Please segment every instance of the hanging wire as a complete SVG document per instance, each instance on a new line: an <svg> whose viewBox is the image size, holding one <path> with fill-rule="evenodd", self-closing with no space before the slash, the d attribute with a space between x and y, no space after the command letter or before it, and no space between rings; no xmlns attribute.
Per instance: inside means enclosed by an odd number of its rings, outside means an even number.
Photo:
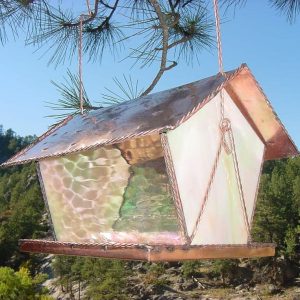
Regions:
<svg viewBox="0 0 300 300"><path fill-rule="evenodd" d="M83 106L83 92L82 73L82 35L83 19L83 15L80 15L79 30L79 41L78 52L78 56L79 64L78 62L79 74L79 93L80 107L80 111L82 115L84 111Z"/></svg>
<svg viewBox="0 0 300 300"><path fill-rule="evenodd" d="M214 13L215 17L216 32L217 42L218 56L219 72L222 76L226 76L226 75L223 68L223 56L222 51L221 34L220 21L218 4L218 0L213 0ZM224 117L224 99L223 90L221 90L220 93L220 112L221 116L220 127L221 132L223 141L223 147L224 145L227 153L231 152L229 151L230 147L228 147L225 137L225 134L227 130L227 127L230 127L230 121Z"/></svg>
<svg viewBox="0 0 300 300"><path fill-rule="evenodd" d="M90 1L88 0L86 0L86 4L88 12L88 14L82 14L80 15L79 24L79 31L78 54L78 58L79 86L79 93L80 107L80 111L82 115L84 112L84 107L83 90L82 71L82 45L83 25L83 21L85 17L91 17L93 13L92 12L90 8ZM99 0L94 0L97 1Z"/></svg>
<svg viewBox="0 0 300 300"><path fill-rule="evenodd" d="M86 0L87 10L88 8L88 14L91 15L92 13L90 8L90 4L89 0ZM99 0L94 0L97 1Z"/></svg>
<svg viewBox="0 0 300 300"><path fill-rule="evenodd" d="M225 75L224 72L223 67L222 50L221 37L220 20L219 15L218 0L213 0L214 11L216 28L217 42L218 54L219 72L220 74Z"/></svg>
<svg viewBox="0 0 300 300"><path fill-rule="evenodd" d="M223 90L221 90L220 93L220 112L221 118L220 123L220 127L222 139L222 143L225 150L228 155L231 151L231 148L228 141L226 139L226 132L227 134L229 127L230 129L230 120L224 116L224 97ZM223 57L222 51L221 36L220 21L218 4L218 0L213 0L214 13L215 17L216 32L217 40L218 56L219 72L222 76L226 76L223 69L223 60L222 55Z"/></svg>
<svg viewBox="0 0 300 300"><path fill-rule="evenodd" d="M225 117L224 106L224 92L221 88L220 95L220 123L219 127L220 133L220 139L218 149L212 169L210 175L208 184L202 203L201 209L191 235L190 237L190 241L193 241L194 237L196 236L202 215L208 201L209 196L211 189L216 173L219 162L221 155L222 147L227 155L232 155L234 167L238 188L245 225L249 243L251 239L250 225L248 219L243 187L241 178L240 173L234 138L230 119L227 117ZM221 39L220 22L218 4L218 0L213 0L215 19L217 40L219 72L222 76L227 77L223 69L222 50Z"/></svg>
<svg viewBox="0 0 300 300"><path fill-rule="evenodd" d="M247 215L247 211L245 203L244 193L240 173L236 151L235 142L230 119L224 116L224 95L223 88L220 92L220 108L221 118L220 123L221 139L221 143L226 153L233 156L235 172L237 181L240 198L248 239L251 242L251 237L250 226ZM215 16L216 32L217 38L218 56L219 72L222 76L226 77L223 67L223 59L221 38L220 19L219 15L218 0L213 0L214 12Z"/></svg>

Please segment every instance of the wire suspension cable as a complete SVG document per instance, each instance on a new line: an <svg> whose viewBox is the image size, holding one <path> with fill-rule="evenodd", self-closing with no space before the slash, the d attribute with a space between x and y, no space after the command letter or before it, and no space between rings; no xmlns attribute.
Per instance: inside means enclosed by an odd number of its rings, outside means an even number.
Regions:
<svg viewBox="0 0 300 300"><path fill-rule="evenodd" d="M88 8L88 14L91 15L92 13L90 8L90 4L89 0L86 0L87 10ZM99 0L94 0L97 1Z"/></svg>
<svg viewBox="0 0 300 300"><path fill-rule="evenodd" d="M79 24L79 33L78 58L79 78L79 93L80 107L80 111L82 115L84 112L84 106L83 91L82 72L82 41L83 29L83 25L84 17L91 17L93 14L90 8L90 1L88 0L86 0L87 10L88 8L88 14L82 14L80 15ZM94 0L97 1L99 0Z"/></svg>
<svg viewBox="0 0 300 300"><path fill-rule="evenodd" d="M83 15L80 16L79 33L79 40L78 53L79 65L78 63L79 71L79 93L80 107L80 111L82 115L84 111L83 106L83 92L82 73L82 35L83 19Z"/></svg>
<svg viewBox="0 0 300 300"><path fill-rule="evenodd" d="M214 11L216 28L217 41L218 55L219 70L220 74L225 75L224 72L223 67L222 50L221 37L220 20L219 15L218 0L213 0Z"/></svg>
<svg viewBox="0 0 300 300"><path fill-rule="evenodd" d="M206 206L215 176L221 155L222 147L226 154L232 156L240 200L247 234L248 238L248 241L251 241L250 224L249 224L245 202L244 192L241 179L236 150L233 132L230 119L225 117L224 100L224 92L222 88L220 91L220 123L219 127L220 133L220 139L219 146L212 169L207 187L199 214L190 238L190 241L193 241L194 237L196 236L200 221ZM222 76L226 76L223 70L222 51L221 41L220 24L218 5L217 0L213 0L216 27L218 54L219 72Z"/></svg>
<svg viewBox="0 0 300 300"><path fill-rule="evenodd" d="M247 210L245 202L244 191L242 183L236 150L233 132L230 119L225 117L224 104L224 93L223 88L220 92L220 112L221 118L220 122L221 138L221 142L223 147L225 151L228 155L232 155L233 160L240 199L243 213L244 220L248 238L249 241L251 241L251 237L250 226L247 214ZM216 30L217 40L218 53L219 73L225 77L226 75L223 68L223 64L221 36L220 21L218 4L218 0L213 0L214 11L215 17Z"/></svg>

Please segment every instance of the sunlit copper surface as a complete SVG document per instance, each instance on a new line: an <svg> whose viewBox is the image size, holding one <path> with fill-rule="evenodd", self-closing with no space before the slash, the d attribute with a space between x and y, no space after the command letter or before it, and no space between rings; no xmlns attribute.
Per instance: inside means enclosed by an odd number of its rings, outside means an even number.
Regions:
<svg viewBox="0 0 300 300"><path fill-rule="evenodd" d="M243 68L235 78L228 82L226 89L231 97L260 137L265 142L266 146L265 160L278 159L299 154L295 145L292 141L280 120L274 111L271 105L260 86L251 73L248 68Z"/></svg>

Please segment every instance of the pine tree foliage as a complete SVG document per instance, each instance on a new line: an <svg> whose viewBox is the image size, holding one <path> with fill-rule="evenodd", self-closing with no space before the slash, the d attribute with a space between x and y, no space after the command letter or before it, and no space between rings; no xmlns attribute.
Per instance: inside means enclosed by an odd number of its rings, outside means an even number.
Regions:
<svg viewBox="0 0 300 300"><path fill-rule="evenodd" d="M42 288L40 284L46 280L47 276L44 274L38 274L35 276L31 276L30 271L22 266L17 272L8 267L0 267L0 299L11 300L21 299L28 300L34 299L39 300L49 300L54 299L47 296L48 292L46 289Z"/></svg>
<svg viewBox="0 0 300 300"><path fill-rule="evenodd" d="M277 244L279 253L291 257L295 257L300 250L299 238L300 234L300 157L274 162L269 162L265 164L264 171L262 178L254 220L253 234L254 240L261 241L273 242Z"/></svg>
<svg viewBox="0 0 300 300"><path fill-rule="evenodd" d="M52 265L55 273L58 278L56 284L60 286L62 291L72 294L75 289L79 290L79 295L81 290L85 290L85 296L89 299L104 299L108 300L119 299L129 299L124 290L126 283L126 277L132 274L125 262L116 260L108 260L89 258L76 257L56 256Z"/></svg>
<svg viewBox="0 0 300 300"><path fill-rule="evenodd" d="M26 43L31 44L50 53L50 63L60 64L70 59L76 54L79 43L79 33L80 19L83 24L83 52L92 61L101 60L106 49L113 54L121 48L126 47L128 41L139 38L141 44L131 51L127 49L128 56L141 61L142 65L162 60L161 56L165 56L167 51L173 48L178 48L178 55L169 54L174 58L170 61L178 60L181 54L198 55L200 50L211 47L213 43L211 32L213 23L210 19L206 6L202 0L170 0L166 1L150 0L139 0L115 1L111 2L96 0L93 7L84 7L85 1L80 2L82 11L73 10L66 5L55 5L55 1L40 0L32 1L6 0L0 2L0 39L4 44L11 35L16 37L23 28L27 29ZM160 69L164 72L173 65L165 65L170 60L164 57L165 61Z"/></svg>
<svg viewBox="0 0 300 300"><path fill-rule="evenodd" d="M7 264L14 266L19 265L23 257L18 250L18 240L22 238L29 238L40 234L46 229L42 223L42 215L44 211L44 207L34 165L30 164L22 167L17 167L0 170L0 260L0 265ZM3 128L0 135L0 161L3 161L12 155L32 141L33 137L22 138L18 136L11 130L3 131Z"/></svg>
<svg viewBox="0 0 300 300"><path fill-rule="evenodd" d="M297 16L300 12L300 0L270 0L266 1L270 4L270 6L274 8L282 14L286 16L287 20L292 23L295 22ZM237 8L238 7L243 6L246 4L247 0L221 0L221 2L224 6L228 8L231 7Z"/></svg>

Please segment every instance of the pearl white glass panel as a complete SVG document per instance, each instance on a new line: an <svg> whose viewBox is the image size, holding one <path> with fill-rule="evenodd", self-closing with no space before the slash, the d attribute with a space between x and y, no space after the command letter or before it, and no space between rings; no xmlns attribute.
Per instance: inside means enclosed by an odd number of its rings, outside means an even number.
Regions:
<svg viewBox="0 0 300 300"><path fill-rule="evenodd" d="M192 242L193 245L206 244L243 244L247 243L247 234L239 192L235 173L233 157L222 150L219 162L209 196L202 215L200 221L194 240Z"/></svg>
<svg viewBox="0 0 300 300"><path fill-rule="evenodd" d="M243 187L246 207L249 222L251 222L251 218L253 213L256 196L257 188L258 187L265 146L247 121L236 106L227 93L225 93L225 114L232 120L232 126L235 142L240 171L240 174Z"/></svg>
<svg viewBox="0 0 300 300"><path fill-rule="evenodd" d="M198 217L203 200L204 193L209 181L209 177L217 151L217 142L219 138L219 132L218 103L217 99L213 99L189 119L173 131L169 131L167 135L169 143L174 166L185 218L188 234L191 235L196 221Z"/></svg>
<svg viewBox="0 0 300 300"><path fill-rule="evenodd" d="M219 129L220 115L220 98L219 94L178 128L168 133L168 137L179 190L186 222L189 235L192 233L202 205L215 158L220 137ZM245 243L247 239L239 197L237 193L237 185L236 178L231 176L233 165L232 156L225 158L222 151L221 160L217 170L218 178L214 183L211 190L209 200L201 219L200 225L194 240L194 244L218 244ZM224 90L224 106L225 116L231 120L239 164L241 180L244 192L245 203L248 217L250 221L253 210L264 149L264 145L226 92Z"/></svg>

